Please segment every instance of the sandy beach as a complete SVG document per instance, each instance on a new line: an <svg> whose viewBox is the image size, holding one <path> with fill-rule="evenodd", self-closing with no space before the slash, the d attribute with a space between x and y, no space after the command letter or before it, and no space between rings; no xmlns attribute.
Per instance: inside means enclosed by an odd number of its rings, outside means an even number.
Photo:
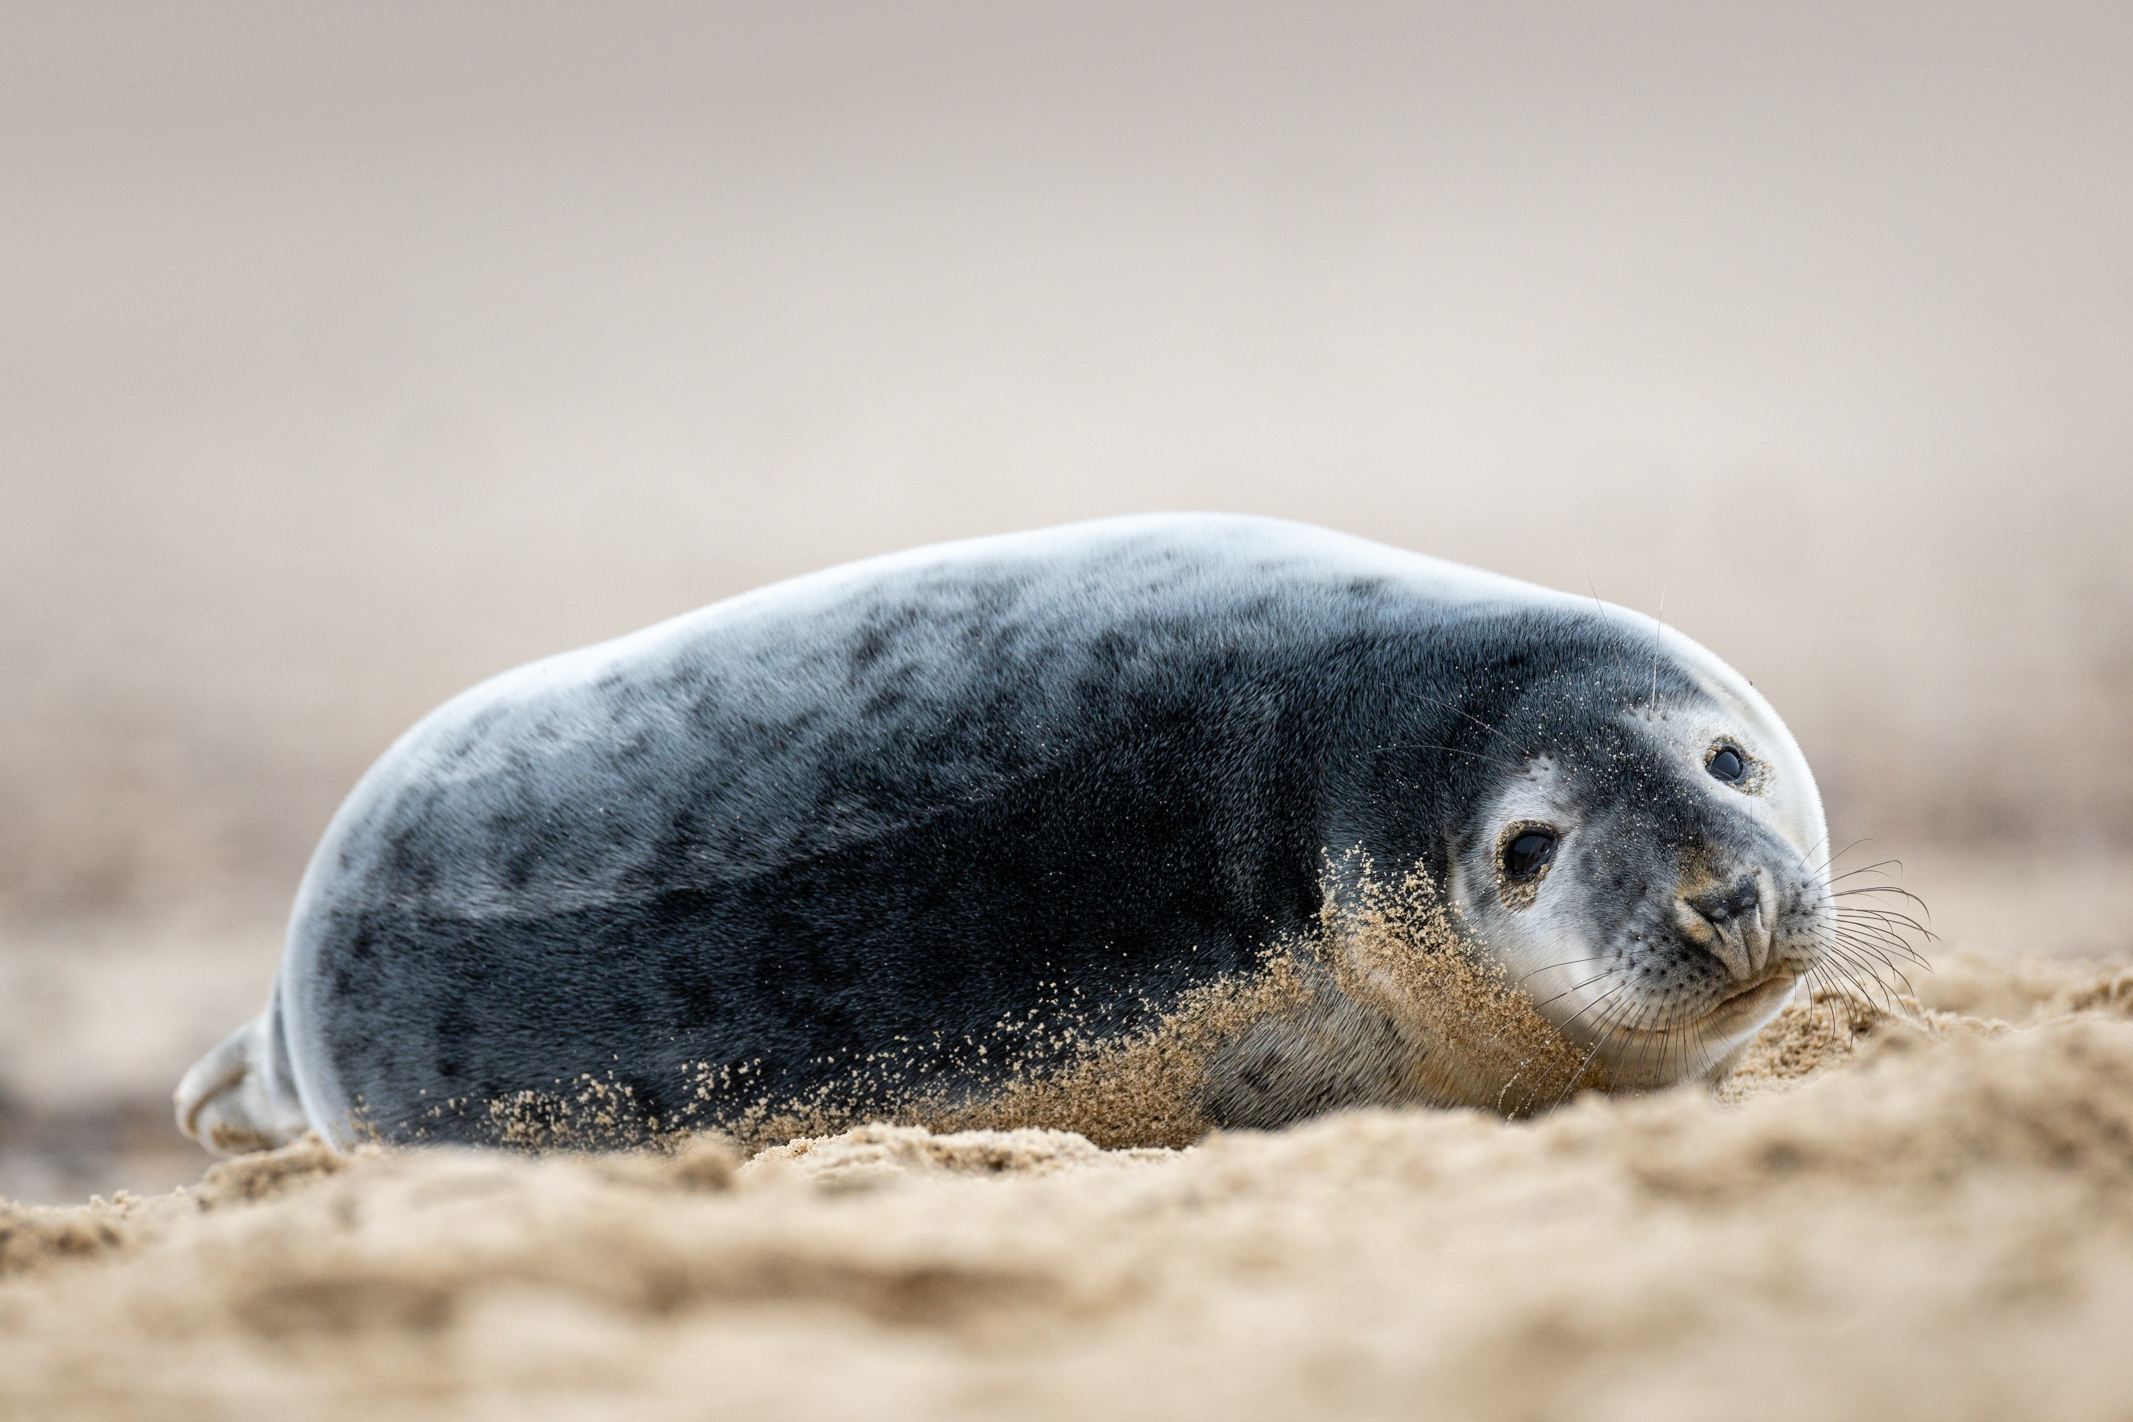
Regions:
<svg viewBox="0 0 2133 1422"><path fill-rule="evenodd" d="M715 1136L666 1154L526 1157L455 1151L333 1154L311 1143L235 1160L176 1193L55 1208L0 1206L0 1396L18 1416L108 1418L249 1415L262 1408L309 1417L1272 1417L1643 1418L2119 1418L2128 1404L2120 1350L2133 1309L2133 967L1973 959L1953 963L1928 1000L1895 1016L1828 1001L1787 1009L1724 1088L1580 1102L1521 1125L1466 1112L1354 1113L1275 1133L1222 1133L1186 1150L1099 1151L1077 1134L1036 1130L939 1135L878 1125L738 1158Z"/></svg>

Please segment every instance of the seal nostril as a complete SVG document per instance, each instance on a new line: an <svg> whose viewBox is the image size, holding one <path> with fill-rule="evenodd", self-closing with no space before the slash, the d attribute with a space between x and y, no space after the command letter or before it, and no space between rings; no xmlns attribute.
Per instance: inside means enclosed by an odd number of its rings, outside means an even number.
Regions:
<svg viewBox="0 0 2133 1422"><path fill-rule="evenodd" d="M1688 897L1686 901L1695 912L1716 925L1722 925L1738 917L1753 913L1759 904L1760 894L1756 876L1748 873L1733 884Z"/></svg>

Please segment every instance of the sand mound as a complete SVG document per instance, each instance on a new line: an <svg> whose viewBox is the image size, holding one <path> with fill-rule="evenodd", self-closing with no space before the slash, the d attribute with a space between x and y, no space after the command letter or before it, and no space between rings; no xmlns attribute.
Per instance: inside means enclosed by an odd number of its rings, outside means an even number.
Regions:
<svg viewBox="0 0 2133 1422"><path fill-rule="evenodd" d="M1103 1152L1076 1134L1036 1130L950 1134L879 1125L737 1159L727 1142L703 1137L673 1155L521 1157L448 1151L335 1155L312 1143L227 1163L181 1193L65 1209L0 1207L0 1401L13 1416L170 1418L274 1411L299 1417L1180 1416L1418 1415L1485 1418L2126 1417L2133 1401L2119 1354L2133 1320L2133 974L1965 963L1908 1022L1828 1001L1789 1009L1718 1098L1696 1089L1620 1101L1593 1097L1524 1124L1463 1112L1365 1112L1271 1134L1222 1134L1186 1151Z"/></svg>

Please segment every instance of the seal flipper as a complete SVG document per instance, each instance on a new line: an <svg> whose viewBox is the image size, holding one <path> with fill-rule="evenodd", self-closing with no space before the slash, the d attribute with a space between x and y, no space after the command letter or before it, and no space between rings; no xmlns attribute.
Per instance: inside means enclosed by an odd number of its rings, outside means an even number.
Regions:
<svg viewBox="0 0 2133 1422"><path fill-rule="evenodd" d="M186 1072L173 1094L178 1128L212 1152L223 1156L274 1148L294 1141L311 1127L292 1080L283 1039L278 994L265 1011L233 1033Z"/></svg>

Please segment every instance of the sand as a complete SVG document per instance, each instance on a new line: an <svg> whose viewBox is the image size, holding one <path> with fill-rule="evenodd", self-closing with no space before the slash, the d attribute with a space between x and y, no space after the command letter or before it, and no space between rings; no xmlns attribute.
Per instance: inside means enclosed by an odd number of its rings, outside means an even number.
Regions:
<svg viewBox="0 0 2133 1422"><path fill-rule="evenodd" d="M0 1206L0 1412L34 1417L500 1417L1409 1416L1497 1418L2121 1418L2133 1414L2122 1344L2133 1327L2133 968L1968 958L1950 962L1906 1019L1826 1001L1787 1009L1725 1087L1579 1101L1523 1123L1466 1111L1361 1111L1274 1133L1220 1133L1187 1150L1103 1151L1074 1133L1035 1130L947 1133L880 1124L739 1158L726 1141L702 1136L674 1155L334 1154L313 1143L229 1162L177 1193L68 1207Z"/></svg>

